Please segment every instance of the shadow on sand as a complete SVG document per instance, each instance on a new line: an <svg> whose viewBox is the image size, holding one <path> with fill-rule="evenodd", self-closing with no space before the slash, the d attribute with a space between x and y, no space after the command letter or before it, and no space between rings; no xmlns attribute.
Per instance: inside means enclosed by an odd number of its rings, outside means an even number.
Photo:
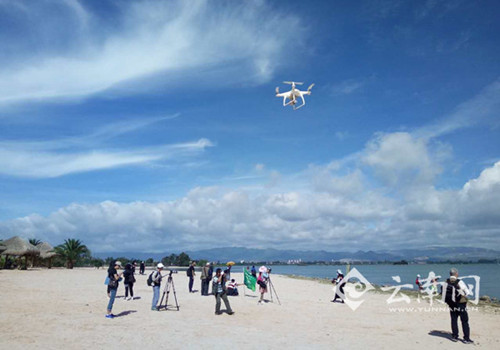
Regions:
<svg viewBox="0 0 500 350"><path fill-rule="evenodd" d="M452 340L452 334L449 332L438 330L433 330L428 333L429 335L438 337L450 340L451 342Z"/></svg>
<svg viewBox="0 0 500 350"><path fill-rule="evenodd" d="M126 310L128 311L123 311L118 314L115 315L115 319L117 317L129 316L128 315L132 313L136 313L138 311L134 310Z"/></svg>

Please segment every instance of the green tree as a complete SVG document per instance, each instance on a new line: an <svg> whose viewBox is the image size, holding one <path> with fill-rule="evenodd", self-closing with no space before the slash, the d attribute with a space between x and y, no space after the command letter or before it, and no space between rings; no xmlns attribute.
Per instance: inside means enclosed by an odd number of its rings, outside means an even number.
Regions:
<svg viewBox="0 0 500 350"><path fill-rule="evenodd" d="M184 252L183 252L179 255L177 263L178 266L189 266L189 264L191 260L189 256L189 255Z"/></svg>
<svg viewBox="0 0 500 350"><path fill-rule="evenodd" d="M37 246L37 245L42 243L42 241L38 239L34 238L30 238L32 239L29 239L29 243L35 246Z"/></svg>
<svg viewBox="0 0 500 350"><path fill-rule="evenodd" d="M37 245L42 243L42 241L38 239L34 238L32 238L28 240L30 244L31 244L36 247ZM37 265L37 259L35 255L32 255L31 258L31 267L33 267Z"/></svg>
<svg viewBox="0 0 500 350"><path fill-rule="evenodd" d="M76 239L67 239L64 243L54 248L55 252L65 259L66 263L66 267L69 269L73 269L75 262L76 262L83 257L90 255L90 251L80 240Z"/></svg>
<svg viewBox="0 0 500 350"><path fill-rule="evenodd" d="M170 255L165 257L160 261L166 266L170 266L177 265L178 260L178 256L176 254L172 254Z"/></svg>

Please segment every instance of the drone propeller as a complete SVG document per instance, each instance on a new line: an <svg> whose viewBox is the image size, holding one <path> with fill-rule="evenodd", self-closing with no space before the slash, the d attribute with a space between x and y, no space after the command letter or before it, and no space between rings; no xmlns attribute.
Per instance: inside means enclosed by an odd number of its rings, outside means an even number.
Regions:
<svg viewBox="0 0 500 350"><path fill-rule="evenodd" d="M295 82L285 81L282 83L293 85L291 84L299 85L303 85L303 82Z"/></svg>
<svg viewBox="0 0 500 350"><path fill-rule="evenodd" d="M308 91L310 91L313 87L315 84L313 83L308 87Z"/></svg>

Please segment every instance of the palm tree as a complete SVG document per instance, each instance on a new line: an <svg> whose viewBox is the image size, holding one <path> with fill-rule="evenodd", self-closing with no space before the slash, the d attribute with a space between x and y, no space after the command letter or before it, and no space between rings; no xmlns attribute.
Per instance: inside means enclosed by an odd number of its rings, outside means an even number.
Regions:
<svg viewBox="0 0 500 350"><path fill-rule="evenodd" d="M66 259L66 264L68 269L73 269L75 262L80 258L91 251L78 239L67 239L64 243L58 246L54 249L57 254Z"/></svg>
<svg viewBox="0 0 500 350"><path fill-rule="evenodd" d="M31 238L27 241L29 241L29 243L36 247L39 246L37 245L42 243L42 241L40 240L35 238ZM37 260L35 255L32 255L31 258L31 268L32 268L36 265L37 261L35 260Z"/></svg>
<svg viewBox="0 0 500 350"><path fill-rule="evenodd" d="M34 238L30 238L32 239L29 239L29 243L33 245L33 246L37 246L37 245L42 243L42 241L38 239Z"/></svg>

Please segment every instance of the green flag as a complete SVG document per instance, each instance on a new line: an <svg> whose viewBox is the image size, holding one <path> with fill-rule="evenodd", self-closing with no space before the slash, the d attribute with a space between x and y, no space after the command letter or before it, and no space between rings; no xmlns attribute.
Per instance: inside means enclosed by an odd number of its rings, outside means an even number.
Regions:
<svg viewBox="0 0 500 350"><path fill-rule="evenodd" d="M255 292L256 290L256 277L253 276L248 270L244 269L244 282L245 286Z"/></svg>

